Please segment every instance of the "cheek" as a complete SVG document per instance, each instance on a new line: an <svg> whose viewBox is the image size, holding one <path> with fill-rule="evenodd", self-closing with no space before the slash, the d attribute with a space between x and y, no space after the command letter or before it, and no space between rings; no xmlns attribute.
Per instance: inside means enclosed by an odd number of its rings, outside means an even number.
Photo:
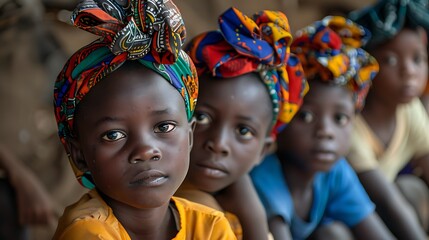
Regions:
<svg viewBox="0 0 429 240"><path fill-rule="evenodd" d="M261 160L262 156L261 156L263 148L263 144L255 143L254 144L250 144L246 146L238 146L233 149L233 151L237 154L234 154L232 159L236 160L235 161L234 165L237 170L237 172L243 173L243 174L248 172L249 171Z"/></svg>
<svg viewBox="0 0 429 240"><path fill-rule="evenodd" d="M379 72L373 82L374 87L377 87L382 89L390 86L393 84L395 84L400 81L399 77L399 73L397 73L396 68L385 68L385 69Z"/></svg>
<svg viewBox="0 0 429 240"><path fill-rule="evenodd" d="M199 156L203 156L202 157L207 153L204 153L204 145L205 139L202 139L204 138L197 136L199 135L194 133L193 145L191 149L190 150L190 154L191 162L200 158Z"/></svg>
<svg viewBox="0 0 429 240"><path fill-rule="evenodd" d="M348 126L339 130L338 138L339 154L344 156L345 155L347 154L351 144L351 138L352 128L352 124L349 124Z"/></svg>
<svg viewBox="0 0 429 240"><path fill-rule="evenodd" d="M428 80L428 67L426 63L424 66L422 66L420 71L418 71L419 77L420 82L421 86L425 87Z"/></svg>
<svg viewBox="0 0 429 240"><path fill-rule="evenodd" d="M164 145L163 149L164 151L164 159L165 159L172 162L171 164L173 170L186 169L186 171L177 171L180 172L185 172L185 175L188 167L189 167L190 151L189 140L188 135L183 135L177 142L170 144ZM180 142L180 144L176 143ZM195 143L194 141L194 145L195 147Z"/></svg>

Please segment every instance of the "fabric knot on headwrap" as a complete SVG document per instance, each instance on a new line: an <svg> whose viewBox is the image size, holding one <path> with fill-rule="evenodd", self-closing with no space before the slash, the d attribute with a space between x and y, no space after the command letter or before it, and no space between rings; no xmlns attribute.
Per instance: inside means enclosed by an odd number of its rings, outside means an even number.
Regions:
<svg viewBox="0 0 429 240"><path fill-rule="evenodd" d="M150 0L146 1L138 0L127 1L127 6L122 6L114 0L85 0L79 4L72 14L72 22L78 27L97 35L102 36L107 43L111 51L116 55L127 53L127 59L134 59L142 58L149 61L153 57L156 62L166 64L174 63L178 57L182 44L186 38L186 33L182 18L178 9L171 0Z"/></svg>
<svg viewBox="0 0 429 240"><path fill-rule="evenodd" d="M297 32L296 38L292 44L291 51L297 55L301 61L305 74L309 81L317 80L331 84L348 87L354 94L357 111L363 108L365 98L371 85L372 80L378 72L379 67L377 61L369 54L361 48L370 37L368 30L343 17L337 16L329 16Z"/></svg>
<svg viewBox="0 0 429 240"><path fill-rule="evenodd" d="M209 74L216 77L223 78L234 77L257 71L268 89L273 105L273 136L292 119L302 102L303 97L308 90L308 86L298 59L290 53L290 46L292 39L287 18L282 12L274 11L262 11L256 14L251 18L245 15L235 8L230 8L219 17L219 31L212 31L201 34L194 38L188 46L187 50L197 68L198 74Z"/></svg>
<svg viewBox="0 0 429 240"><path fill-rule="evenodd" d="M188 55L181 48L185 38L185 28L180 13L174 3L169 0L130 0L123 6L113 0L84 0L77 7L72 16L73 23L80 28L101 36L101 38L84 47L72 55L57 78L54 89L54 105L60 138L68 153L67 139L74 137L73 122L76 107L89 91L101 80L109 74L117 69L128 60L134 60L159 74L178 90L184 100L187 114L188 121L192 118L196 103L198 92L198 79L196 70ZM70 162L80 183L85 187L92 188L93 182L90 173L83 173L78 170L71 160Z"/></svg>
<svg viewBox="0 0 429 240"><path fill-rule="evenodd" d="M429 29L429 5L428 0L381 0L372 6L349 13L349 18L354 21L369 29L373 36L368 44L368 47L373 47L392 38L398 34L404 27L408 26L412 28L419 26L423 27L427 32Z"/></svg>

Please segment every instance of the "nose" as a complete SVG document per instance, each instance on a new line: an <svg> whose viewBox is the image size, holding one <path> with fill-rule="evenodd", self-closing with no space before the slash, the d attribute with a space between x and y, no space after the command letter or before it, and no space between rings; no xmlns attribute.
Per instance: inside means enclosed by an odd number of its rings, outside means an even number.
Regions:
<svg viewBox="0 0 429 240"><path fill-rule="evenodd" d="M141 137L137 139L136 138L131 151L131 153L129 156L129 160L128 160L130 164L134 164L147 161L157 161L161 160L162 156L160 149L156 146L156 142L153 138L151 141L148 137Z"/></svg>
<svg viewBox="0 0 429 240"><path fill-rule="evenodd" d="M221 156L226 156L228 155L230 151L229 146L229 136L227 127L223 127L220 129L216 129L218 128L214 127L212 132L213 133L209 135L204 147L205 147L205 149L213 153L223 155Z"/></svg>
<svg viewBox="0 0 429 240"><path fill-rule="evenodd" d="M315 135L316 133L316 138L323 139L333 139L334 137L334 124L332 120L330 120L328 116L325 116L321 118L320 119L316 124Z"/></svg>

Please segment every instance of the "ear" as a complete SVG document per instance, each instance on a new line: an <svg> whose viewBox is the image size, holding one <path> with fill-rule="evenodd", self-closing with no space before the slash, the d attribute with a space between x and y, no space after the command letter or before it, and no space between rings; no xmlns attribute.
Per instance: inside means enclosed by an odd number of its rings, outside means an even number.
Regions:
<svg viewBox="0 0 429 240"><path fill-rule="evenodd" d="M192 149L194 136L193 132L194 132L196 125L196 119L193 117L189 123L189 143L190 149Z"/></svg>
<svg viewBox="0 0 429 240"><path fill-rule="evenodd" d="M274 152L276 146L275 145L275 141L273 137L271 136L267 136L264 140L264 145L260 155L260 160L256 163L259 164L263 160L266 154Z"/></svg>
<svg viewBox="0 0 429 240"><path fill-rule="evenodd" d="M70 157L74 164L79 170L83 172L87 172L88 170L88 166L81 149L80 144L76 139L72 138L67 140L69 151L70 149Z"/></svg>

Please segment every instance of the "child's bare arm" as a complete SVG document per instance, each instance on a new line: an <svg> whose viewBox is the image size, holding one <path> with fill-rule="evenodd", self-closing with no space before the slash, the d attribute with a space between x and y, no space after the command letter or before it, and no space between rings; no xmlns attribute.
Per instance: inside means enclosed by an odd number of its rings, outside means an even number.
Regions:
<svg viewBox="0 0 429 240"><path fill-rule="evenodd" d="M360 180L372 201L375 203L377 212L394 235L399 239L426 239L426 236L423 230L420 226L418 219L416 215L409 204L404 198L395 185L387 181L379 170L377 169L358 174Z"/></svg>
<svg viewBox="0 0 429 240"><path fill-rule="evenodd" d="M380 218L377 213L373 213L367 217L362 221L354 227L353 226L352 231L356 239L363 239L361 240L370 239L377 239L381 240L388 239L395 239L395 238Z"/></svg>
<svg viewBox="0 0 429 240"><path fill-rule="evenodd" d="M224 210L231 212L237 216L242 226L243 232L243 239L256 240L268 239L268 225L265 211L249 176L246 174L215 196L216 198Z"/></svg>
<svg viewBox="0 0 429 240"><path fill-rule="evenodd" d="M268 222L269 224L269 229L274 239L291 240L292 240L292 237L288 224L284 222L284 221L281 217L277 216L277 217L270 218Z"/></svg>
<svg viewBox="0 0 429 240"><path fill-rule="evenodd" d="M416 159L413 159L411 163L412 163L412 165L416 170L416 174L423 179L428 186L429 186L429 154Z"/></svg>
<svg viewBox="0 0 429 240"><path fill-rule="evenodd" d="M54 228L57 220L54 209L54 205L47 191L35 174L22 163L15 155L2 145L0 145L0 169L4 169L10 183L14 189L16 196L19 218L20 224L48 224Z"/></svg>

